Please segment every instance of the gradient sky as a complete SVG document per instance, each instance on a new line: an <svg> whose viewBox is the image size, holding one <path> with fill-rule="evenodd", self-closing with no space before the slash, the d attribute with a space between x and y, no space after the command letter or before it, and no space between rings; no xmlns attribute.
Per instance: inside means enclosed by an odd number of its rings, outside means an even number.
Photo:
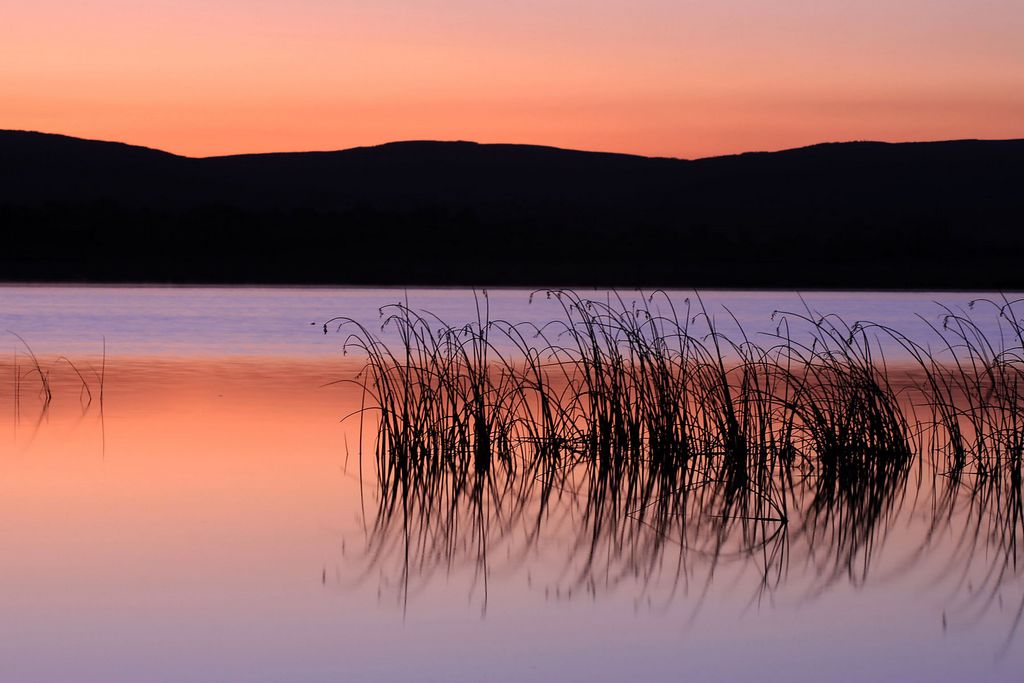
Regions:
<svg viewBox="0 0 1024 683"><path fill-rule="evenodd" d="M1024 137L1024 0L1015 0L231 0L0 0L0 128L32 129L142 144L190 155L282 150L333 149L404 139L469 139L484 142L526 142L579 148L690 157L758 149L777 149L828 140L870 139L899 140Z"/></svg>

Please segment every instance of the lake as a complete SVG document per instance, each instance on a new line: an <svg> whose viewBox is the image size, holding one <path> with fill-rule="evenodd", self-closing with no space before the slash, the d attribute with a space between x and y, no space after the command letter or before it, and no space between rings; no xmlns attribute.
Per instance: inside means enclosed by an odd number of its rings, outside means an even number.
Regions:
<svg viewBox="0 0 1024 683"><path fill-rule="evenodd" d="M591 470L575 468L546 489L538 477L492 478L493 490L462 490L441 478L398 497L377 485L371 431L364 420L348 418L367 398L353 379L366 360L352 345L343 353L349 327L324 324L338 315L354 319L390 345L402 341L394 325L380 330L382 306L404 301L459 327L482 316L541 327L560 315L558 299L523 290L0 286L0 661L3 681L1016 681L1024 664L1024 575L1017 567L1016 543L1024 529L1011 500L965 495L953 501L937 460L914 459L898 475L878 475L868 487L842 489L828 502L814 483L794 483L785 521L769 517L723 523L696 500L657 518L620 508ZM955 292L619 292L627 309L635 299L705 327L710 319L735 336L738 327L767 344L780 332L777 311L835 313L900 329L922 347L945 353L936 333L949 310L971 312L970 301L999 295ZM973 309L980 331L998 340L1000 319L982 303ZM910 363L900 343L880 338L887 363ZM596 301L613 301L608 291L581 292ZM515 347L496 339L495 351L515 356ZM841 499L853 489L865 499Z"/></svg>

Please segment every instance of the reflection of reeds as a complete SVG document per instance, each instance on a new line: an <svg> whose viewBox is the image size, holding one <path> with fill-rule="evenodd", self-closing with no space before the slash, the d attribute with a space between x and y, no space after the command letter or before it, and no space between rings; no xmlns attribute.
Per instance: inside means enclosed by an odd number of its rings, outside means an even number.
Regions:
<svg viewBox="0 0 1024 683"><path fill-rule="evenodd" d="M566 590L592 592L626 578L648 582L669 571L673 585L692 586L696 556L707 559L707 582L719 563L735 557L755 562L764 589L780 581L797 539L825 585L843 576L862 581L894 515L901 509L914 463L926 464L944 480L933 504L934 529L951 522L968 492L973 530L963 533L969 555L980 537L1002 549L1000 567L993 569L993 587L1015 570L1016 544L1024 524L1021 500L1022 414L1021 381L1024 334L1010 301L976 303L998 312L1001 338L989 339L967 313L946 309L945 326L933 326L940 352L890 328L807 311L775 313L776 331L753 340L732 317L727 335L697 296L680 310L660 293L630 304L617 297L595 302L570 291L547 291L561 317L541 327L489 319L486 294L479 300L477 321L457 328L401 303L381 309L384 322L401 340L393 349L353 319L329 320L348 334L346 348L364 352L368 362L356 381L364 391L361 424L371 425L380 504L369 544L378 567L389 553L400 553L402 595L407 598L411 581L473 559L485 594L491 557L525 558L543 533L558 529L575 537ZM905 377L890 370L881 351L883 338L900 344L917 367Z"/></svg>

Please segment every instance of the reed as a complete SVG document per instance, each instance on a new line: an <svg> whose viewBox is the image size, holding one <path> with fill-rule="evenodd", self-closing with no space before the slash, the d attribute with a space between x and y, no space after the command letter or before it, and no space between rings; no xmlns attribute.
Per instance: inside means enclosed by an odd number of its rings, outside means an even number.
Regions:
<svg viewBox="0 0 1024 683"><path fill-rule="evenodd" d="M102 366L100 371L89 368L94 376L94 381L89 379L82 366L64 355L47 361L40 358L25 338L15 332L8 332L19 341L21 349L16 348L13 355L13 398L16 423L20 421L22 410L22 395L27 388L34 385L38 387L39 417L40 422L46 417L54 400L57 385L65 389L65 381L61 376L60 367L70 369L76 383L79 401L83 414L88 411L94 401L94 387L98 386L99 403L102 410L106 360L105 341L104 342ZM27 363L22 363L22 358L27 359Z"/></svg>
<svg viewBox="0 0 1024 683"><path fill-rule="evenodd" d="M363 353L368 361L356 380L365 393L360 419L376 412L376 461L382 482L404 473L446 472L463 480L472 471L481 474L586 462L609 475L634 484L641 467L654 467L664 474L696 467L735 496L761 502L760 513L785 517L786 487L791 486L795 466L814 468L823 487L863 476L864 470L890 463L906 464L927 447L943 456L949 473L956 476L970 461L980 477L1019 476L1024 436L1021 396L1023 331L1010 302L990 302L1011 333L994 344L970 318L947 309L943 329L932 327L944 347L946 359L894 330L867 322L848 323L835 316L803 312L775 312L776 330L763 344L752 340L734 318L737 335L722 333L699 299L680 314L667 296L656 293L628 304L622 298L595 302L568 290L541 292L558 303L564 317L540 328L490 319L486 292L478 298L476 322L456 327L400 303L381 308L383 327L395 332L400 342L394 350L357 321L341 318L327 321L346 333L345 349ZM877 334L897 340L919 367L915 398L931 417L921 418L892 382Z"/></svg>
<svg viewBox="0 0 1024 683"><path fill-rule="evenodd" d="M675 571L687 575L684 548L715 558L730 556L757 557L766 588L781 575L792 538L802 539L826 582L841 576L865 577L874 551L906 499L912 469L926 460L946 479L947 495L935 504L936 524L961 495L966 475L975 487L976 520L1009 547L1021 530L1022 382L1024 334L1012 301L977 301L971 309L999 316L999 339L989 339L968 312L944 310L944 325L931 328L938 351L888 327L805 310L775 313L775 332L751 336L730 313L722 327L696 294L678 308L664 292L642 293L629 302L618 294L596 301L569 290L543 290L533 293L555 302L561 317L541 326L491 319L487 292L477 295L476 320L456 327L401 302L381 308L382 328L400 340L391 346L357 320L336 317L324 325L345 334L345 352L362 354L367 362L354 380L363 392L362 408L351 416L369 436L380 501L370 545L382 553L401 553L403 597L408 599L409 579L474 558L485 595L489 556L525 529L525 544L505 555L523 558L544 528L560 527L575 535L575 552L584 559L571 586L593 590L595 577L650 576L665 569L665 549L677 547ZM885 338L905 348L915 369L892 371L882 351ZM1005 503L1003 515L982 514L995 498Z"/></svg>

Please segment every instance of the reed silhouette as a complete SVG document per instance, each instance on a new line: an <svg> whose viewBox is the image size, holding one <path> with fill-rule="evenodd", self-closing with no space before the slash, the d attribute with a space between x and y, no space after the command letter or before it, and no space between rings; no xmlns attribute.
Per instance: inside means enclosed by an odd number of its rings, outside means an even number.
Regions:
<svg viewBox="0 0 1024 683"><path fill-rule="evenodd" d="M889 327L812 311L775 312L773 331L753 337L734 320L726 334L696 294L678 311L669 297L657 292L629 302L616 295L600 302L565 289L534 293L557 301L562 317L542 326L490 319L486 291L477 298L477 321L457 327L402 303L381 308L383 323L400 341L392 348L355 319L335 318L324 325L345 334L345 351L366 354L367 364L353 380L364 394L356 414L375 476L376 509L367 537L368 567L398 569L387 581L404 604L437 573L471 565L486 610L490 571L524 565L555 537L566 556L557 598L596 594L630 581L642 593L667 580L669 597L679 592L704 596L721 565L736 564L756 573L754 601L785 583L794 555L814 573L804 584L813 595L840 581L867 583L874 557L887 540L892 524L906 508L930 521L912 556L949 551L939 539L954 535L959 539L943 562L948 577L966 576L981 563L985 583L969 593L963 612L983 613L1017 579L1017 550L1024 528L1021 470L1024 328L1013 310L1021 301L976 300L968 311L945 309L945 325L931 327L936 349ZM908 352L898 366L889 365L882 350L892 340ZM972 316L980 313L998 318L998 338L990 338ZM1024 615L1022 597L1007 643Z"/></svg>
<svg viewBox="0 0 1024 683"><path fill-rule="evenodd" d="M34 387L37 401L35 423L36 429L46 419L55 397L56 385L77 390L79 403L83 416L92 407L94 399L98 399L99 409L102 418L106 362L105 339L103 345L101 368L97 369L89 365L82 365L65 356L41 360L26 339L13 331L7 331L21 345L13 353L10 369L12 379L11 393L13 400L15 425L21 420L25 398ZM70 380L62 377L60 382L56 381L55 376L61 368L68 370L72 376Z"/></svg>

